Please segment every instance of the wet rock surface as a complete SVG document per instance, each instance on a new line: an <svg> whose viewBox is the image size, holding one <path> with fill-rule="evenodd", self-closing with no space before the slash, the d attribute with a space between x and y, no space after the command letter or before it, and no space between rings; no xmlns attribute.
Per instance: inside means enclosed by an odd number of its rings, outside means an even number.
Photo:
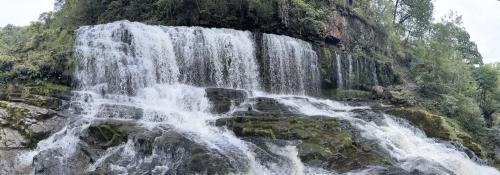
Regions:
<svg viewBox="0 0 500 175"><path fill-rule="evenodd" d="M17 174L31 174L30 171L31 169L28 167L23 167L21 166L19 161L18 160L18 156L22 154L27 152L29 150L15 149L0 149L0 174L4 175Z"/></svg>
<svg viewBox="0 0 500 175"><path fill-rule="evenodd" d="M8 128L0 128L0 148L9 149L21 148L28 144L29 142L27 138L22 135L19 131Z"/></svg>
<svg viewBox="0 0 500 175"><path fill-rule="evenodd" d="M110 118L129 119L133 119L137 120L142 118L144 113L143 109L131 106L121 105L108 104L104 104L99 107L98 114L95 116L98 118Z"/></svg>
<svg viewBox="0 0 500 175"><path fill-rule="evenodd" d="M246 103L239 107L239 108L240 109L233 113L233 115L238 116L266 116L275 117L295 115L296 116L302 116L301 114L297 114L297 112L294 112L292 108L288 107L287 106L280 103L275 99L263 97L258 97L256 98L252 98L248 99Z"/></svg>
<svg viewBox="0 0 500 175"><path fill-rule="evenodd" d="M0 147L15 148L31 148L35 146L37 142L48 137L51 134L61 129L66 122L67 117L63 114L50 109L43 108L22 103L0 101L0 124L2 132L0 134Z"/></svg>
<svg viewBox="0 0 500 175"><path fill-rule="evenodd" d="M472 151L480 157L484 158L486 157L486 153L480 145L474 142L471 136L466 132L461 129L458 124L441 116L431 114L426 111L421 110L412 108L397 108L386 111L390 114L407 120L424 131L429 137L433 137L449 141L455 141L463 145Z"/></svg>
<svg viewBox="0 0 500 175"><path fill-rule="evenodd" d="M35 158L34 162L36 174L57 174L63 172L66 174L124 174L122 173L135 174L150 173L157 174L224 174L239 171L246 167L233 167L223 155L214 150L210 150L204 145L191 140L190 138L172 129L168 125L161 126L152 130L144 128L132 122L113 120L106 120L91 124L81 137L74 154L66 155L59 149L43 151ZM61 162L59 158L66 156L67 162Z"/></svg>
<svg viewBox="0 0 500 175"><path fill-rule="evenodd" d="M230 111L232 107L240 105L240 104L246 100L248 96L246 92L242 90L227 89L221 88L207 88L206 91L206 95L209 100L212 104L212 112L219 113L219 114L228 112Z"/></svg>
<svg viewBox="0 0 500 175"><path fill-rule="evenodd" d="M239 117L228 119L220 119L216 125L225 126L232 130L236 135L252 142L258 145L264 145L259 142L269 142L273 143L285 141L291 143L295 143L298 150L300 159L309 166L319 167L340 172L346 172L355 169L360 169L369 165L385 165L383 154L379 152L366 140L354 140L350 134L356 132L347 122L343 122L335 119L320 116L308 117L266 117L250 116L248 117ZM262 147L265 151L268 148Z"/></svg>

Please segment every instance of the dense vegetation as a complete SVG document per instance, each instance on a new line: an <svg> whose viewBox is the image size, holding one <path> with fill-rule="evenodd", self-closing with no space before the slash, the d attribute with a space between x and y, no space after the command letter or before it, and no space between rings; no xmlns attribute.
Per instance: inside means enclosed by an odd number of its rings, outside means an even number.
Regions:
<svg viewBox="0 0 500 175"><path fill-rule="evenodd" d="M153 24L174 25L198 25L216 27L230 27L240 29L252 29L259 32L275 32L313 40L326 36L324 29L328 23L327 14L334 10L354 14L385 34L387 46L384 45L384 53L396 63L399 72L405 81L405 86L415 92L406 99L416 105L459 122L464 128L476 135L478 140L489 141L490 131L484 128L495 126L495 117L500 113L500 64L484 64L475 43L470 40L470 36L461 24L460 17L452 14L448 17L439 21L432 18L433 6L431 0L350 0L346 1L306 0L207 0L203 1L191 0L68 0L64 3L58 0L59 11L42 14L40 20L26 27L6 26L0 29L0 84L57 84L71 86L71 74L75 65L74 60L71 55L73 40L72 33L78 26L102 23L125 19Z"/></svg>
<svg viewBox="0 0 500 175"><path fill-rule="evenodd" d="M8 25L0 29L0 85L13 84L27 84L36 86L41 85L54 84L66 86L70 86L74 64L74 60L71 53L73 44L73 40L72 31L60 26L52 24L54 18L52 13L41 14L40 21L34 22L30 25L25 27L17 27L12 25Z"/></svg>

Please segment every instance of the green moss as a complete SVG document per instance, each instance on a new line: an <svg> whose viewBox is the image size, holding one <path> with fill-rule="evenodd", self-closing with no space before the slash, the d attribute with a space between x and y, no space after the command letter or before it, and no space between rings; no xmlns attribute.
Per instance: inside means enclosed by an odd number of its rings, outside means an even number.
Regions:
<svg viewBox="0 0 500 175"><path fill-rule="evenodd" d="M472 141L472 137L454 121L448 118L436 115L431 114L426 111L415 109L409 109L402 108L398 109L395 109L388 111L389 114L409 120L412 123L417 126L425 132L427 136L432 137L443 139L445 140L456 141L460 143L473 151L478 155L484 158L486 155L486 153L482 147L478 144Z"/></svg>
<svg viewBox="0 0 500 175"><path fill-rule="evenodd" d="M390 158L388 157L390 156L385 156L379 161L382 163L386 165L392 165L392 162Z"/></svg>
<svg viewBox="0 0 500 175"><path fill-rule="evenodd" d="M361 168L361 166L366 165L378 164L381 157L373 151L363 151L369 148L363 149L359 144L355 144L348 132L342 130L338 124L337 120L332 118L314 117L298 117L289 116L285 117L237 117L223 123L233 130L237 136L253 138L267 138L275 140L283 140L298 141L297 148L299 152L299 156L303 162L309 165L319 166L324 163L333 161L339 164L346 164L343 166L337 166L333 168L339 172L344 172L349 170ZM342 160L337 160L340 156Z"/></svg>
<svg viewBox="0 0 500 175"><path fill-rule="evenodd" d="M104 124L102 125L89 127L89 134L94 138L95 138L97 143L100 147L107 148L111 147L116 146L127 141L128 136L125 132L121 130L119 125L108 124Z"/></svg>
<svg viewBox="0 0 500 175"><path fill-rule="evenodd" d="M242 134L247 135L260 136L265 137L269 137L273 139L276 139L276 137L271 129L257 128L243 128Z"/></svg>
<svg viewBox="0 0 500 175"><path fill-rule="evenodd" d="M368 144L362 144L361 147L363 151L368 152L372 152L374 149Z"/></svg>
<svg viewBox="0 0 500 175"><path fill-rule="evenodd" d="M352 140L349 134L344 132L343 131L340 135L340 137L341 141L345 144L344 145L352 146L353 141Z"/></svg>

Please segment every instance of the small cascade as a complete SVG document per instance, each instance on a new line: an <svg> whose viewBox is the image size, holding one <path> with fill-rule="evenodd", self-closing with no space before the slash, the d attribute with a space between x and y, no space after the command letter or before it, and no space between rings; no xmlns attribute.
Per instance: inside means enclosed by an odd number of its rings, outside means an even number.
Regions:
<svg viewBox="0 0 500 175"><path fill-rule="evenodd" d="M373 82L374 86L379 86L378 76L377 72L377 68L374 60L372 60L371 63L371 68L372 66L371 71L372 69Z"/></svg>
<svg viewBox="0 0 500 175"><path fill-rule="evenodd" d="M500 174L500 172L494 168L478 164L458 148L449 144L440 142L428 137L419 129L411 125L407 122L385 114L382 115L380 120L376 122L372 121L367 121L358 117L355 117L354 113L350 112L342 114L337 111L343 105L327 100L323 100L311 98L307 98L303 99L299 98L275 97L282 103L294 108L304 114L310 116L327 116L348 121L356 128L362 131L361 135L365 138L376 140L382 148L386 150L397 163L397 165L409 172L420 172L417 174L448 174L467 175L471 174L494 175ZM369 174L370 168L365 171L361 171L360 174Z"/></svg>
<svg viewBox="0 0 500 175"><path fill-rule="evenodd" d="M347 55L348 63L348 78L347 83L348 81L347 86L350 89L354 88L353 87L353 80L354 82L353 73L353 62L352 55L350 54Z"/></svg>
<svg viewBox="0 0 500 175"><path fill-rule="evenodd" d="M269 81L265 83L270 86L270 92L280 94L299 94L303 95L308 94L317 94L319 91L319 80L318 57L311 44L301 40L285 36L281 36L272 34L264 34L263 39L263 45L266 51L264 51L264 60L265 64L264 69L268 71Z"/></svg>
<svg viewBox="0 0 500 175"><path fill-rule="evenodd" d="M341 56L341 55L336 52L335 51L336 58L336 62L337 78L337 87L338 89L342 89L344 88L342 74Z"/></svg>

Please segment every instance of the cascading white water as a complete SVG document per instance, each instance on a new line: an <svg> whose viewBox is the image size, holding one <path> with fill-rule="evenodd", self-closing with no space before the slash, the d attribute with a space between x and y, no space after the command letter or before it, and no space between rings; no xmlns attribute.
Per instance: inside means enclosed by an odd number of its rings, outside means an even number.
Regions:
<svg viewBox="0 0 500 175"><path fill-rule="evenodd" d="M398 166L410 172L417 170L425 174L450 174L467 175L478 174L489 175L500 174L500 172L491 167L480 165L469 158L466 154L447 144L438 142L433 139L426 137L424 133L420 130L403 121L396 121L392 116L384 115L383 120L383 124L377 124L374 122L369 122L353 117L351 113L338 114L338 104L328 100L320 100L312 98L301 99L286 97L274 96L282 103L292 107L304 114L312 116L320 115L333 117L349 121L354 126L362 131L362 136L370 139L377 140L380 146L384 148L398 164Z"/></svg>
<svg viewBox="0 0 500 175"><path fill-rule="evenodd" d="M266 69L269 69L269 85L271 86L270 90L272 93L293 94L297 94L304 95L308 93L316 94L319 90L319 77L318 58L316 53L312 48L311 44L301 40L289 37L270 34L264 34L263 38L264 42L263 46L267 52L265 57L267 64L268 62Z"/></svg>
<svg viewBox="0 0 500 175"><path fill-rule="evenodd" d="M343 84L342 72L341 59L341 55L336 52L335 51L336 58L336 62L337 78L338 76L337 83L337 87L338 89L342 89L344 87Z"/></svg>
<svg viewBox="0 0 500 175"><path fill-rule="evenodd" d="M238 138L231 132L211 124L221 116L211 113L204 86L210 86L245 89L254 91L261 90L254 42L250 33L226 29L207 29L195 27L168 27L152 26L124 21L109 24L80 28L77 32L76 56L80 64L74 78L79 82L74 101L82 109L81 114L75 121L47 139L40 142L36 150L19 157L20 163L29 166L35 156L51 151L56 153L40 159L57 159L59 163L51 166L55 171L65 174L76 174L65 164L78 148L82 132L94 123L106 120L97 116L104 105L121 105L144 110L143 116L137 119L123 118L117 120L136 123L147 129L168 132L170 128L223 157L233 166L242 170L237 174L336 174L325 170L305 166L298 157L296 147L269 145L271 151L285 161L271 162L262 161L256 156L255 145ZM254 93L273 99L303 114L313 116L319 115L332 117L348 121L355 127L362 131L364 137L375 140L398 162L398 166L409 171L416 169L420 171L435 174L444 174L451 172L458 174L500 174L492 168L478 165L461 152L428 138L420 131L402 122L398 122L389 116L385 116L382 125L354 118L349 111L361 107L351 107L337 102L306 97L271 95L264 93ZM284 83L271 88L272 92L280 93L305 94L313 81L319 82L317 75L317 57L308 43L293 38L265 34L265 39L271 68L275 67L271 78L273 83ZM139 174L141 167L155 161L161 165L154 167L153 174L163 174L173 168L177 161L155 150L149 156L141 157L130 137L128 142L108 149L85 170L92 171L102 168L103 164L110 164L110 169L117 174ZM349 74L352 74L352 58L349 57ZM109 157L119 157L113 162L109 162ZM337 56L337 64L340 71L340 58Z"/></svg>
<svg viewBox="0 0 500 175"><path fill-rule="evenodd" d="M76 55L79 64L75 76L78 90L74 99L75 103L82 108L80 118L49 138L40 142L36 150L19 157L20 164L29 165L34 156L49 152L58 160L52 170L68 174L78 173L69 167L63 166L65 161L70 161L80 142L79 136L94 123L107 120L99 117L102 108L108 105L117 105L144 110L144 115L136 121L140 126L154 130L169 130L164 128L171 128L197 143L205 146L210 150L225 157L233 167L246 174L301 174L318 171L306 167L298 160L295 148L287 147L277 153L289 161L265 163L256 159L253 146L245 141L241 140L225 129L209 125L221 116L210 113L210 107L204 88L194 86L209 86L253 90L260 90L258 68L256 61L255 48L251 33L227 29L207 29L196 27L173 27L151 26L125 21L120 21L109 24L83 27L77 30ZM292 38L274 35L264 35L280 42L268 49L270 53L276 53L270 58L286 62L275 67L286 66L280 70L288 76L274 77L276 81L288 83L291 87L276 89L285 93L305 93L304 81L316 81L317 65L317 58L308 43ZM127 144L108 149L102 156L85 170L91 172L103 167L108 158L119 156L118 160L108 164L114 173L139 173L140 169L136 169L151 160L159 161L162 165L154 167L154 172L164 173L178 163L167 156L156 153L144 158L139 154L130 139ZM306 62L300 59L306 57L315 60L312 62ZM112 118L116 120L130 121L129 118ZM297 78L289 81L282 81L281 78ZM293 54L281 55L283 51ZM304 75L311 75L308 80ZM309 83L308 87L315 87ZM289 170L284 172L282 168Z"/></svg>
<svg viewBox="0 0 500 175"><path fill-rule="evenodd" d="M78 38L76 52L80 62L76 77L80 89L91 90L109 93L116 93L134 95L138 89L164 83L182 83L200 86L213 86L257 90L259 81L258 68L255 62L255 48L251 33L226 29L215 29L207 30L196 27L170 27L150 26L138 23L124 22L113 23L113 24L90 27L82 27L77 32Z"/></svg>
<svg viewBox="0 0 500 175"><path fill-rule="evenodd" d="M379 84L378 78L376 65L374 59L371 63L372 67L372 70L373 82L375 86L378 86Z"/></svg>
<svg viewBox="0 0 500 175"><path fill-rule="evenodd" d="M350 89L354 87L352 87L353 85L353 62L352 55L350 54L347 55L348 63L348 80L347 87Z"/></svg>

